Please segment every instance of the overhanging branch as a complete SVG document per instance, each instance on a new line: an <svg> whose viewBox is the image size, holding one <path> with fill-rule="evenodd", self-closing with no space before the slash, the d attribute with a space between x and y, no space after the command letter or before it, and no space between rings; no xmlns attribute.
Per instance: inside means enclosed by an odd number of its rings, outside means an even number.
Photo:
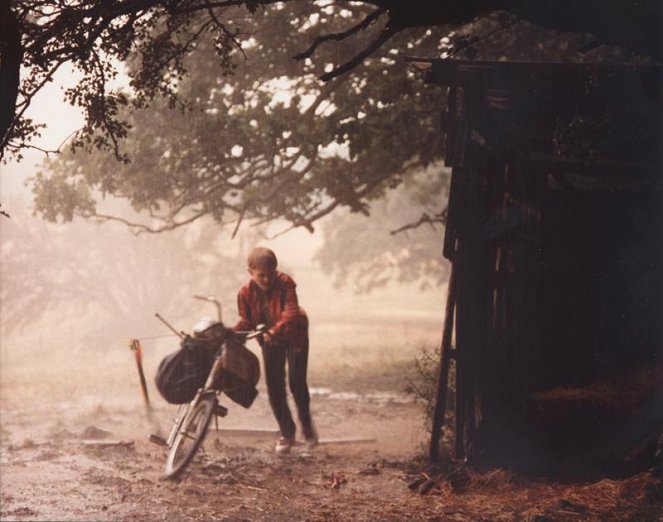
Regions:
<svg viewBox="0 0 663 522"><path fill-rule="evenodd" d="M317 37L307 50L294 56L293 58L299 61L311 57L319 46L323 43L329 41L340 41L365 29L377 20L380 16L386 12L386 9L380 8L370 13L359 23L344 32L327 34Z"/></svg>
<svg viewBox="0 0 663 522"><path fill-rule="evenodd" d="M399 31L399 29L392 29L384 29L376 39L371 42L368 46L358 53L351 59L343 64L320 76L319 79L325 82L342 75L350 71L362 63L364 59L373 53Z"/></svg>
<svg viewBox="0 0 663 522"><path fill-rule="evenodd" d="M390 231L390 235L395 235L399 233L404 232L408 230L415 229L419 227L424 224L429 224L435 231L435 224L440 224L444 225L446 224L448 208L446 208L438 213L431 216L427 213L423 213L421 217L417 221L409 223L397 229Z"/></svg>
<svg viewBox="0 0 663 522"><path fill-rule="evenodd" d="M137 235L143 232L155 234L173 230L182 226L187 225L199 219L208 214L208 211L202 211L180 221L174 221L157 227L153 227L124 218L119 216L113 215L102 214L94 212L83 212L78 215L86 219L94 219L100 221L115 221L125 224L133 233Z"/></svg>

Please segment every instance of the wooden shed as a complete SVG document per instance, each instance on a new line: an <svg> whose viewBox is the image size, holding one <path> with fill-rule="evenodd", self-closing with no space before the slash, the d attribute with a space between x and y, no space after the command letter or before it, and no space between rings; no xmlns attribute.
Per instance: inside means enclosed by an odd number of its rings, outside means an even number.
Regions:
<svg viewBox="0 0 663 522"><path fill-rule="evenodd" d="M481 463L532 467L567 457L604 462L627 463L648 452L662 428L663 258L661 68L648 66L417 60L427 68L426 81L446 88L446 107L442 115L445 163L453 169L443 253L452 265L442 349L440 375L430 451L431 461L438 459L440 428L444 425L450 364L455 368L453 417L456 455Z"/></svg>

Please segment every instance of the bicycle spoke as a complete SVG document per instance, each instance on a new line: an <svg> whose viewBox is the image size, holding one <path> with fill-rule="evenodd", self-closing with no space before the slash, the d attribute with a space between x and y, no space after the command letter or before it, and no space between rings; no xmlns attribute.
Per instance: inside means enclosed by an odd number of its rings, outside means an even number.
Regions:
<svg viewBox="0 0 663 522"><path fill-rule="evenodd" d="M216 399L213 395L203 398L192 406L191 416L184 424L178 432L169 453L166 465L166 476L171 478L176 476L186 467L197 451L203 440L212 417L216 403Z"/></svg>

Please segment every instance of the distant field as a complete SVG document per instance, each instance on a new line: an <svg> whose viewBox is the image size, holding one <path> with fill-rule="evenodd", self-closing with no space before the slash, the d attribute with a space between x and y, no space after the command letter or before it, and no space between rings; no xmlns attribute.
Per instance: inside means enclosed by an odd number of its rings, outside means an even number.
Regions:
<svg viewBox="0 0 663 522"><path fill-rule="evenodd" d="M336 290L324 279L321 283L314 270L300 269L296 274L301 304L306 307L311 320L310 385L352 391L385 390L401 391L404 386L404 376L412 373L414 358L422 348L438 345L441 332L444 289L422 292L417 288L404 289L396 287L381 290L367 296ZM65 321L44 317L22 334L0 339L0 397L7 408L15 401L36 400L63 400L74 394L110 394L120 397L126 394L135 397L139 390L135 363L127 341L135 332L113 331L114 340L108 346L97 346L80 340L84 331L80 328L94 320L77 318ZM177 339L173 337L143 339L145 370L152 394L156 393L151 383L157 366L162 357L177 348ZM138 311L146 315L145 333L157 335L169 333L153 318L153 311ZM234 302L224 308L224 318L230 325L235 319ZM256 344L249 344L252 350L257 351Z"/></svg>

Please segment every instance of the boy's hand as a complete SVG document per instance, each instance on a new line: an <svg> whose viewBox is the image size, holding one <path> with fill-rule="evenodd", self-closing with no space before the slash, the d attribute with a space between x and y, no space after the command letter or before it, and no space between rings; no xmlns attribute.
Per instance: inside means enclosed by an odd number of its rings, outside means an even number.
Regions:
<svg viewBox="0 0 663 522"><path fill-rule="evenodd" d="M264 340L267 344L271 344L272 340L272 334L268 331L267 331L263 334L263 338Z"/></svg>
<svg viewBox="0 0 663 522"><path fill-rule="evenodd" d="M238 340L243 343L246 341L247 335L246 333L242 332L233 331L233 333Z"/></svg>

